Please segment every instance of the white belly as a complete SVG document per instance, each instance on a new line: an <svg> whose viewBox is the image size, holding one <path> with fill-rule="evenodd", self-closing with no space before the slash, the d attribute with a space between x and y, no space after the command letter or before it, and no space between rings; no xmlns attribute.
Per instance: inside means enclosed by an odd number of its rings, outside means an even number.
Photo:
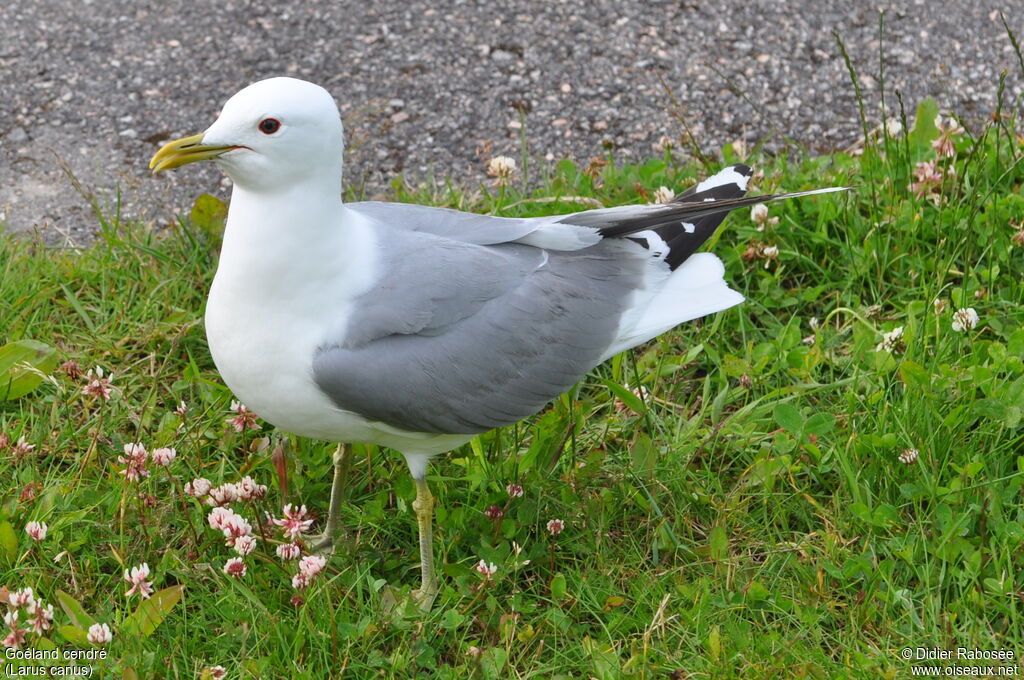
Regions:
<svg viewBox="0 0 1024 680"><path fill-rule="evenodd" d="M299 299L289 305L268 305L250 296L239 296L232 293L231 286L215 279L208 302L206 316L207 337L214 361L225 383L239 399L263 419L284 430L303 436L332 441L374 443L398 449L404 453L429 455L452 449L468 440L471 436L406 432L338 408L317 386L313 377L312 362L316 351L333 332L323 315L345 316L346 305L342 303L311 309Z"/></svg>
<svg viewBox="0 0 1024 680"><path fill-rule="evenodd" d="M225 383L239 399L264 419L281 428L300 435L335 440L356 439L364 425L359 417L337 409L316 386L312 376L312 357L323 336L316 317L305 314L300 300L291 306L283 306L270 300L237 294L231 282L222 279L219 271L210 292L205 319L208 342L214 361Z"/></svg>

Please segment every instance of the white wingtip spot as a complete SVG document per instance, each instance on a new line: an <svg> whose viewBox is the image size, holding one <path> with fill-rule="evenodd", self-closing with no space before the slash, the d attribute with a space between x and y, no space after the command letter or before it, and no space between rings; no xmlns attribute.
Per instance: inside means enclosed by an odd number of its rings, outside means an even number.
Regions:
<svg viewBox="0 0 1024 680"><path fill-rule="evenodd" d="M662 237L652 230L645 230L632 235L633 238L637 238L644 239L647 243L647 248L651 253L652 256L660 260L664 260L668 253L669 249L667 244Z"/></svg>
<svg viewBox="0 0 1024 680"><path fill-rule="evenodd" d="M746 191L748 182L750 177L741 173L736 170L735 166L730 166L699 183L696 187L696 192L701 192L710 189L728 184L736 184L741 191Z"/></svg>
<svg viewBox="0 0 1024 680"><path fill-rule="evenodd" d="M695 224L687 222L682 222L681 225L687 233L695 233Z"/></svg>

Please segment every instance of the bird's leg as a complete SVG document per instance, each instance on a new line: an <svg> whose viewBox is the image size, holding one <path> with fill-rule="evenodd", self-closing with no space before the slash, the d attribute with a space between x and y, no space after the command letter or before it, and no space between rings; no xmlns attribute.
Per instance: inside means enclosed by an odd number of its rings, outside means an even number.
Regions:
<svg viewBox="0 0 1024 680"><path fill-rule="evenodd" d="M413 508L416 513L418 525L421 568L421 587L413 592L412 596L417 602L423 611L429 611L438 592L438 582L434 572L432 541L432 520L434 500L425 478L419 479L414 478L416 489L416 498L413 503Z"/></svg>
<svg viewBox="0 0 1024 680"><path fill-rule="evenodd" d="M324 533L316 539L311 549L314 552L322 554L333 553L335 537L340 523L340 508L343 500L351 457L348 447L340 442L333 456L334 471L327 522Z"/></svg>

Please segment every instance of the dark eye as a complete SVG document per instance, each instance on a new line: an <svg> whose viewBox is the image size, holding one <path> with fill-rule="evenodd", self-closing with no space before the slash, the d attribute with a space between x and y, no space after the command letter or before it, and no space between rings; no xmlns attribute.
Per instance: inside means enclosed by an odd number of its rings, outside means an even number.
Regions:
<svg viewBox="0 0 1024 680"><path fill-rule="evenodd" d="M279 120L272 118L264 118L258 125L258 129L263 133L269 135L273 134L278 131L281 125Z"/></svg>

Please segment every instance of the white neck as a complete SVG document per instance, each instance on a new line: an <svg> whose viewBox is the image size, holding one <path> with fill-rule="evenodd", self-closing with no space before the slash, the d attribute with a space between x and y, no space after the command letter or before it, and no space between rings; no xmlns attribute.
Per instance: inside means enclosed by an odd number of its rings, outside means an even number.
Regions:
<svg viewBox="0 0 1024 680"><path fill-rule="evenodd" d="M223 284L229 281L239 295L248 288L248 294L278 298L285 290L295 294L305 290L315 282L333 282L338 286L333 293L361 294L371 283L375 263L372 231L362 218L343 205L339 194L329 190L310 191L308 186L270 194L253 192L236 185L232 195L217 275ZM313 295L319 297L323 290Z"/></svg>
<svg viewBox="0 0 1024 680"><path fill-rule="evenodd" d="M343 227L339 224L333 224L345 210L342 205L339 181L338 186L310 187L307 182L274 192L253 191L237 184L233 187L225 235L225 240L241 237L248 241L259 239L268 243L291 242L321 243L332 232Z"/></svg>

